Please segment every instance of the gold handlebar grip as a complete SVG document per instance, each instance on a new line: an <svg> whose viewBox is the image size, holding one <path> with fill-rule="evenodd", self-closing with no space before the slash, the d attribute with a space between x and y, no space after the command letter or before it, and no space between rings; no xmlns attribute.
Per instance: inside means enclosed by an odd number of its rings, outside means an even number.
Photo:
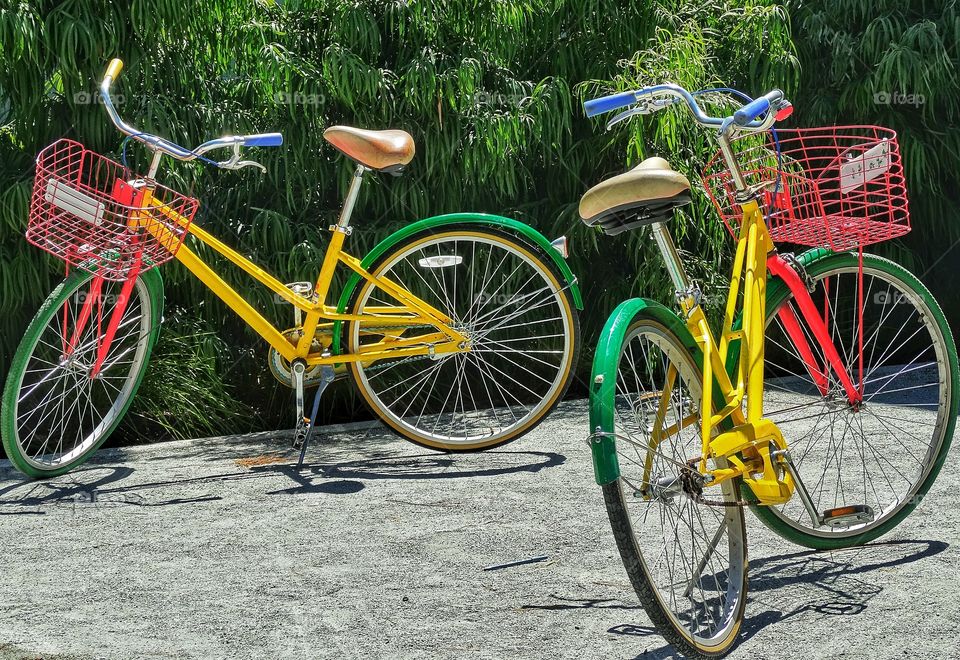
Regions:
<svg viewBox="0 0 960 660"><path fill-rule="evenodd" d="M116 80L123 68L123 62L118 58L114 58L110 63L104 75L104 79L108 77L112 80Z"/></svg>

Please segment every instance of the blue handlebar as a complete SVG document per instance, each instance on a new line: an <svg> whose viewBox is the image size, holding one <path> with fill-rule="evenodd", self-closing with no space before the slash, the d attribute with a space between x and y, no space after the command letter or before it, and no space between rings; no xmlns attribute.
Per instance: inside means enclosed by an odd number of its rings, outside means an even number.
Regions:
<svg viewBox="0 0 960 660"><path fill-rule="evenodd" d="M268 133L266 134L259 134L244 136L243 143L246 146L272 147L277 146L281 146L283 143L283 138L281 133Z"/></svg>
<svg viewBox="0 0 960 660"><path fill-rule="evenodd" d="M743 126L769 111L770 105L770 100L765 97L760 97L745 105L739 109L734 113L734 123L739 126Z"/></svg>
<svg viewBox="0 0 960 660"><path fill-rule="evenodd" d="M636 102L636 91L630 91L602 97L584 102L583 106L587 117L592 117L632 105Z"/></svg>
<svg viewBox="0 0 960 660"><path fill-rule="evenodd" d="M637 109L645 114L673 104L676 99L685 102L699 124L718 128L721 132L725 132L733 125L752 130L768 129L772 126L773 117L769 116L769 111L785 107L786 102L781 91L776 89L742 107L731 117L722 118L709 116L701 109L694 96L709 90L702 90L693 94L679 86L671 83L666 83L620 93L591 100L584 103L584 109L588 118L637 104L646 104ZM662 97L671 97L668 102Z"/></svg>

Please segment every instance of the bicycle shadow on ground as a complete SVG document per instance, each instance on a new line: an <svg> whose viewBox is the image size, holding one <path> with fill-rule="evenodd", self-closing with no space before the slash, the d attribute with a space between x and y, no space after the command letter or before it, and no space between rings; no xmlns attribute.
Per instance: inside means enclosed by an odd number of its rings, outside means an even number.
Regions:
<svg viewBox="0 0 960 660"><path fill-rule="evenodd" d="M867 611L871 601L884 590L884 569L906 565L941 553L949 548L949 544L939 540L899 540L867 544L859 547L830 551L804 551L750 561L747 612L737 644L742 644L769 626L794 618L801 618L806 621L828 617L855 616ZM640 637L659 637L659 632L651 626L626 623L609 628L608 633ZM646 660L665 660L683 657L669 644L644 651L635 658ZM790 609L782 609L785 604L791 605Z"/></svg>
<svg viewBox="0 0 960 660"><path fill-rule="evenodd" d="M9 468L0 473L0 515L44 515L49 509L82 505L113 506L125 505L142 506L195 505L224 499L217 492L221 485L242 481L263 481L265 489L255 495L353 494L365 488L365 482L376 480L436 480L493 477L524 472L535 473L564 464L568 458L561 453L537 451L492 451L479 454L452 454L430 453L398 455L380 450L372 452L370 456L331 463L304 464L301 470L296 468L297 452L288 450L251 456L247 451L247 458L235 459L233 470L195 475L175 474L171 479L138 482L136 467L101 464L109 457L100 457L66 475L41 481L26 478ZM191 489L189 496L169 496L170 491ZM199 496L195 493L196 486L210 486L209 492ZM221 454L221 459L235 457L236 447Z"/></svg>

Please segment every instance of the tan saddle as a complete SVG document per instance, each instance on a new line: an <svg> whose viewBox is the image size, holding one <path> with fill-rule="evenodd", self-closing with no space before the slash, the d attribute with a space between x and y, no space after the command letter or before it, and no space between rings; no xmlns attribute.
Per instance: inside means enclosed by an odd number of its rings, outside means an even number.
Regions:
<svg viewBox="0 0 960 660"><path fill-rule="evenodd" d="M673 170L667 161L657 156L646 159L629 171L605 180L590 189L582 196L579 207L579 213L584 222L591 226L600 226L605 233L612 235L653 223L668 220L676 208L690 203L690 183L684 175Z"/></svg>
<svg viewBox="0 0 960 660"><path fill-rule="evenodd" d="M374 131L345 126L332 126L325 130L324 137L328 142L345 155L365 167L378 171L397 172L410 162L415 154L415 144L413 139L407 132L400 130L390 130Z"/></svg>

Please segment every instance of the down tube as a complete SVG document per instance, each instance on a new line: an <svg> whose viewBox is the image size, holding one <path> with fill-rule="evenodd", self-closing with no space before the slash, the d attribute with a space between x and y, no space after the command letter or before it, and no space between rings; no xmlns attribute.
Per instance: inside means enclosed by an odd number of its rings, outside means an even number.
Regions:
<svg viewBox="0 0 960 660"><path fill-rule="evenodd" d="M770 272L781 279L789 289L804 321L810 330L829 366L834 372L842 385L850 403L858 403L862 397L844 365L826 325L806 287L805 283L787 262L777 255L772 255L768 261ZM784 327L791 341L803 357L808 353L812 359L812 353L805 334L799 325L793 326L788 319ZM815 361L805 365L816 383L819 370ZM826 377L826 366L821 373L821 378Z"/></svg>

